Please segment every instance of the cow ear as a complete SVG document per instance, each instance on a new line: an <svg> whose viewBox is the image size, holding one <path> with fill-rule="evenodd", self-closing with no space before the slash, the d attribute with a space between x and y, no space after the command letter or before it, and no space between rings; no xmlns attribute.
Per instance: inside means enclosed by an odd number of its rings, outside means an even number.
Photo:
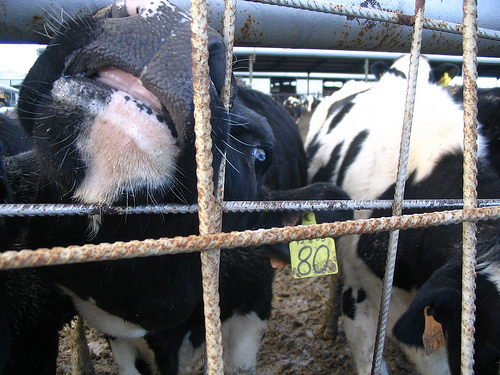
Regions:
<svg viewBox="0 0 500 375"><path fill-rule="evenodd" d="M458 65L451 63L442 63L437 68L432 70L433 76L433 81L441 86L448 86L452 79L460 73L460 69Z"/></svg>
<svg viewBox="0 0 500 375"><path fill-rule="evenodd" d="M461 295L459 291L453 288L441 288L430 291L421 289L418 293L408 309L400 318L393 327L393 333L397 340L407 345L417 347L423 347L422 336L424 332L425 324L424 311L427 306L431 307L428 312L435 320L441 324L446 336L451 323L456 319L460 319L461 305Z"/></svg>

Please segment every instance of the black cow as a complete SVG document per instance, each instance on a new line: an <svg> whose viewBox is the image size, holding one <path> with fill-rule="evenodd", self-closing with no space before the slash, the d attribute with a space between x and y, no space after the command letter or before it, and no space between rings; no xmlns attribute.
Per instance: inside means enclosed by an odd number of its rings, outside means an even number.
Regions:
<svg viewBox="0 0 500 375"><path fill-rule="evenodd" d="M10 117L0 114L0 142L3 149L2 154L3 157L7 157L19 154L25 152L32 150L32 143L30 139L24 131L20 126L17 121Z"/></svg>
<svg viewBox="0 0 500 375"><path fill-rule="evenodd" d="M32 270L0 270L0 374L55 374L55 362L47 363L46 357L56 358L57 353L58 332L64 322L69 320L73 314L67 314L72 309L71 300L56 287L45 280ZM31 141L15 121L0 114L0 203L34 203L38 173L36 159L30 150L32 146ZM0 251L22 248L21 243L27 229L26 219L6 217L0 217Z"/></svg>
<svg viewBox="0 0 500 375"><path fill-rule="evenodd" d="M323 101L313 116L306 144L310 182L332 181L342 188L354 199L393 199L407 86L408 55L397 60L376 84L351 84ZM405 195L406 199L462 198L463 148L463 110L450 96L447 91L435 83L435 77L427 60L421 57L419 66ZM358 373L365 374L370 372L374 346L382 282L385 268L389 234L385 233L343 237L338 242L338 252L343 272L343 323L356 363ZM398 253L388 321L388 334L401 315L406 311L417 290L439 269L461 252L462 225L449 225L430 228L400 231ZM500 178L491 165L484 135L480 135L478 142L479 150L478 194L480 198L499 198ZM423 374L447 374L450 370L446 351L444 347L427 357L421 349L405 347L408 356ZM500 229L497 222L479 222L480 241L491 240L491 235L485 234L487 228ZM390 216L392 212L388 211L362 211L354 213L356 218ZM481 324L499 325L494 318L486 318L489 308L480 316L489 321ZM476 355L477 369L482 368L483 357ZM450 350L450 363L456 361L456 351ZM489 340L477 345L489 345ZM384 363L383 373L388 373ZM421 212L408 210L403 213ZM427 297L424 290L421 298Z"/></svg>
<svg viewBox="0 0 500 375"><path fill-rule="evenodd" d="M32 137L40 169L37 202L86 203L131 206L149 204L193 204L197 202L195 159L190 16L164 0L142 4L120 2L104 9L89 18L73 20L64 25L29 72L20 91L19 112L24 128ZM161 374L192 373L203 354L204 330L200 263L199 253L193 253L50 267L38 271L69 294L80 314L108 336L121 373L138 374L134 363L141 354ZM285 111L265 95L233 85L229 113L225 110L220 98L226 61L222 38L209 28L210 102L214 169L217 176L223 153L227 154L225 200L335 199L348 197L329 183L307 187L305 154L297 128ZM286 257L284 244L221 251L220 291L225 373L255 373L256 355L270 315L273 272L268 255ZM28 241L31 248L180 236L198 234L198 219L196 214L176 215L150 215L32 218ZM295 219L296 214L272 213L234 213L224 217L223 230L228 231L277 226Z"/></svg>
<svg viewBox="0 0 500 375"><path fill-rule="evenodd" d="M5 204L14 202L14 196L13 187L8 176L6 164L6 158L30 149L30 143L27 136L19 125L12 119L6 116L0 114L0 203ZM8 272L0 271L0 373L3 371L10 358L11 336L11 329L9 325L8 311L7 307L8 301L8 291L7 280ZM1 216L0 219L0 251L4 251L11 248L16 241L17 234L15 234L18 222L6 217Z"/></svg>
<svg viewBox="0 0 500 375"><path fill-rule="evenodd" d="M462 261L461 256L456 256L436 271L420 288L407 311L400 318L393 328L395 337L406 345L423 348L422 338L424 331L424 310L428 305L431 309L430 314L441 324L446 338L446 344L449 366L452 374L460 374L461 340L462 271ZM500 354L500 288L500 238L495 230L478 243L478 259L476 286L475 360L475 373L497 375L499 370Z"/></svg>

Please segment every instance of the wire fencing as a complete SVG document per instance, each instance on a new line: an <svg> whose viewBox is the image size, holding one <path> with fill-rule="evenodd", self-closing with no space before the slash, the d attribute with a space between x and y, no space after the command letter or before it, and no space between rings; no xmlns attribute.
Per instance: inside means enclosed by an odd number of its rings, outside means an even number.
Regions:
<svg viewBox="0 0 500 375"><path fill-rule="evenodd" d="M475 82L477 78L477 37L500 41L500 31L477 28L477 17L476 1L464 0L464 21L462 25L424 18L425 0L416 0L414 16L316 1L292 0L253 0L264 3L330 13L335 17L342 15L411 26L414 30L411 51L411 65L403 130L396 193L393 201L318 201L296 202L221 202L223 182L216 188L213 181L210 128L210 98L208 93L207 4L205 0L193 0L191 5L193 61L199 62L193 66L198 189L199 205L189 206L172 205L133 207L115 207L92 205L0 205L0 216L119 214L124 215L146 213L172 213L181 214L198 211L200 223L200 235L150 240L32 250L8 251L0 254L0 269L9 269L182 253L200 251L202 255L202 267L207 337L207 373L212 374L223 374L220 316L218 305L218 271L220 250L329 236L334 237L351 234L372 233L380 231L391 231L391 241L389 246L372 372L379 375L383 351L399 230L420 227L464 223L463 244L463 285L462 374L473 374L475 262L475 221L500 218L500 200L476 200L477 126L477 88ZM464 143L464 200L403 200L416 80L423 28L452 33L463 33L465 138ZM375 209L392 207L394 216L343 222L221 233L221 218L223 212L245 211L290 210L294 211ZM224 37L228 50L227 62L232 62L236 1L227 0L224 27ZM407 215L402 215L403 208L447 209L444 211ZM226 84L226 99L229 95L229 79ZM230 77L230 63L228 63L228 77ZM220 174L217 181L223 181Z"/></svg>

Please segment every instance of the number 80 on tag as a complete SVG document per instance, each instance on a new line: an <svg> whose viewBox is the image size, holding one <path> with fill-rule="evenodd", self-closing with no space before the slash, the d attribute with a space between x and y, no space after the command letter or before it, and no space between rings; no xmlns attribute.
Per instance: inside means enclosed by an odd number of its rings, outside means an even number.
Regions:
<svg viewBox="0 0 500 375"><path fill-rule="evenodd" d="M302 278L315 276L335 274L338 272L338 268L334 238L323 238L321 239L314 239L310 240L294 241L289 244L291 263L292 276L295 278Z"/></svg>

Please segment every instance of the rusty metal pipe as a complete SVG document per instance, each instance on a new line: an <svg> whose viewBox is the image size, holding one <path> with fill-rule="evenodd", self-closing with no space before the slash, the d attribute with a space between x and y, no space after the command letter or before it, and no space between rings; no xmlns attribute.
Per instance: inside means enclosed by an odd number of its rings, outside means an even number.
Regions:
<svg viewBox="0 0 500 375"><path fill-rule="evenodd" d="M236 6L235 45L242 46L269 46L276 47L363 50L406 53L410 50L411 29L403 25L385 23L311 11L243 1L239 0ZM83 2L79 0L40 0L36 2L25 0L0 0L0 10L3 14L0 18L0 42L17 43L48 43L44 26L45 18L57 25L62 6L66 12L61 15L66 18L85 15L103 6L108 5L109 1L97 0ZM433 53L458 55L462 53L462 35L453 34L430 30L424 30L423 37L422 53ZM462 22L462 2L458 0L452 0L445 2L435 2L426 13L429 20L445 25L447 21L457 25ZM494 31L498 29L496 14L497 7L496 0L483 0L479 9L480 27ZM222 34L223 30L224 0L215 0L210 2L208 12L209 24ZM381 0L376 2L378 7L371 12L383 9L399 14L411 14L413 11L411 2L394 2L390 0ZM478 53L482 56L500 56L500 44L494 40L482 39L478 44ZM338 0L336 6L361 6L361 0ZM171 0L172 3L186 10L190 10L190 2L186 0Z"/></svg>

